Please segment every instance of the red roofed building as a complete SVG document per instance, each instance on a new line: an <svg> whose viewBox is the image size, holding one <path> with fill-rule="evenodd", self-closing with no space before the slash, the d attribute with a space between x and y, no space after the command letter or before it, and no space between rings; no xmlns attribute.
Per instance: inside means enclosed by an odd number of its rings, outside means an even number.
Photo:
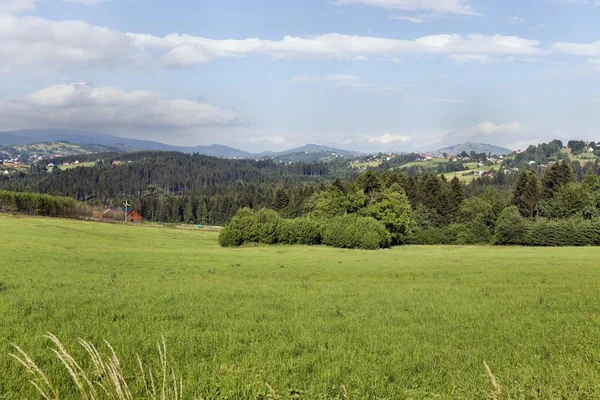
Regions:
<svg viewBox="0 0 600 400"><path fill-rule="evenodd" d="M142 223L143 221L143 217L139 212L134 210L134 211L129 212L127 215L126 221L128 222L137 223Z"/></svg>

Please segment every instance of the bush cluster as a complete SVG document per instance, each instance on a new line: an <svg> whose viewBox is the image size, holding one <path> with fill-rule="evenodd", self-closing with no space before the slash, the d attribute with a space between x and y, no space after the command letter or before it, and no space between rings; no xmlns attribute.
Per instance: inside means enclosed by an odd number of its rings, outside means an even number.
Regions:
<svg viewBox="0 0 600 400"><path fill-rule="evenodd" d="M495 244L502 245L545 246L585 246L600 245L600 222L587 220L575 219L539 221L531 221L524 218L520 215L516 207L509 207L503 211L498 220L496 231Z"/></svg>
<svg viewBox="0 0 600 400"><path fill-rule="evenodd" d="M450 231L447 227L442 228L438 227L429 227L416 230L415 234L410 238L409 244L418 245L447 245L454 244L455 240Z"/></svg>
<svg viewBox="0 0 600 400"><path fill-rule="evenodd" d="M564 220L538 222L529 224L521 245L530 246L551 246L555 247L564 246L587 246L600 245L600 222L578 221Z"/></svg>
<svg viewBox="0 0 600 400"><path fill-rule="evenodd" d="M219 236L220 245L226 247L234 247L249 243L318 245L323 244L335 247L344 248L376 249L390 246L391 240L390 234L382 223L372 218L353 215L347 215L326 219L316 219L308 217L289 219L282 218L273 210L265 209L255 212L247 207L238 211L230 223L221 232Z"/></svg>
<svg viewBox="0 0 600 400"><path fill-rule="evenodd" d="M376 249L390 247L391 241L391 236L382 223L370 217L362 217L351 214L333 218L328 221L324 230L323 237L323 244L335 247L344 248Z"/></svg>

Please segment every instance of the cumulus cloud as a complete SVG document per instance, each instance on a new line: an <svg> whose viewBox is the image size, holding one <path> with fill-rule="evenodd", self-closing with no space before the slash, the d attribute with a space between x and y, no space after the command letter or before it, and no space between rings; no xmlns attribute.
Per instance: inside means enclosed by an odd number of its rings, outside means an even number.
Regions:
<svg viewBox="0 0 600 400"><path fill-rule="evenodd" d="M292 147L297 145L298 143L290 140L282 135L275 135L271 136L254 136L244 137L241 141L260 146L259 149L263 150L266 148L264 147L273 148Z"/></svg>
<svg viewBox="0 0 600 400"><path fill-rule="evenodd" d="M403 135L387 133L379 136L370 136L366 138L368 143L373 144L384 144L401 143L405 143L411 141L411 137Z"/></svg>
<svg viewBox="0 0 600 400"><path fill-rule="evenodd" d="M471 5L471 0L337 0L334 4L342 5L360 4L388 9L392 9L412 11L429 11L442 14L451 14L475 16L480 14L476 12Z"/></svg>
<svg viewBox="0 0 600 400"><path fill-rule="evenodd" d="M161 37L148 34L125 33L79 21L56 21L34 16L19 16L15 12L27 10L27 5L34 6L34 2L29 3L24 0L11 0L2 4L10 13L0 13L0 69L15 69L43 65L47 68L100 68L109 66L162 64L167 66L188 67L206 63L218 58L239 58L253 56L262 56L278 58L366 59L371 57L396 61L405 56L438 55L489 55L499 56L536 55L542 53L539 42L515 36L503 36L443 34L426 36L414 39L394 39L333 33L309 37L286 36L280 40L267 40L258 38L219 40L182 34L171 34Z"/></svg>
<svg viewBox="0 0 600 400"><path fill-rule="evenodd" d="M394 86L366 84L359 77L351 75L326 75L324 76L301 76L293 78L293 82L300 85L305 85L321 83L333 86L339 88L344 88L358 90L379 91L398 92L402 92L402 89Z"/></svg>
<svg viewBox="0 0 600 400"><path fill-rule="evenodd" d="M312 37L297 37L287 36L278 41L257 39L233 40L215 40L178 34L168 35L161 38L149 35L128 34L139 50L161 50L165 52L163 61L172 66L188 66L207 62L215 58L230 57L245 57L251 55L263 55L278 58L293 58L310 57L347 59L359 56L374 56L391 58L401 56L468 54L514 55L529 55L540 54L539 41L526 39L515 36L507 36L497 35L491 36L475 34L464 37L457 34L446 34L432 35L409 40L347 35L333 33Z"/></svg>
<svg viewBox="0 0 600 400"><path fill-rule="evenodd" d="M76 21L64 21L58 22L38 17L30 16L19 17L14 15L5 14L0 16L0 67L19 68L43 65L48 68L98 67L119 64L134 60L135 50L129 37L119 32L106 28L93 26L84 22Z"/></svg>
<svg viewBox="0 0 600 400"><path fill-rule="evenodd" d="M36 9L36 0L0 0L0 14L18 14L26 11L30 11Z"/></svg>
<svg viewBox="0 0 600 400"><path fill-rule="evenodd" d="M588 57L596 57L600 56L600 40L595 42L587 44L563 42L558 42L552 45L551 50L556 53L559 53L572 55Z"/></svg>
<svg viewBox="0 0 600 400"><path fill-rule="evenodd" d="M515 122L499 123L489 122L482 122L463 131L468 135L489 136L505 134L509 134L522 133L526 131L526 126L520 122Z"/></svg>
<svg viewBox="0 0 600 400"><path fill-rule="evenodd" d="M158 93L143 90L127 92L117 87L94 87L88 83L72 83L56 85L42 89L20 98L8 98L0 99L0 119L4 129L11 129L45 127L68 127L98 131L121 132L143 135L149 132L190 132L203 127L228 125L238 123L239 119L233 111L206 104L183 99L166 99Z"/></svg>

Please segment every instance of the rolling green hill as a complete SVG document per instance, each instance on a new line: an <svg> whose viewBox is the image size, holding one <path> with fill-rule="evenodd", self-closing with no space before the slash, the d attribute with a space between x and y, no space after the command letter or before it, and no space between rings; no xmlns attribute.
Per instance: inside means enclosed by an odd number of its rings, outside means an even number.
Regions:
<svg viewBox="0 0 600 400"><path fill-rule="evenodd" d="M39 363L63 398L81 398L61 362L51 352L51 345L41 337L48 332L55 333L80 361L84 353L77 341L80 337L95 344L104 355L109 352L102 340L112 343L132 390L139 399L144 387L137 366L136 352L145 363L157 362L156 343L164 336L169 358L183 378L184 398L268 399L273 398L322 399L431 399L491 399L492 388L482 362L487 361L507 398L568 398L596 398L599 367L592 360L600 359L600 320L597 315L600 293L599 248L500 248L481 246L417 246L378 251L341 250L323 247L257 246L228 249L218 247L216 233L202 231L0 215L0 225L7 234L0 243L0 311L3 322L0 326L0 392L6 398L38 398L25 369L9 356L11 342L20 346ZM81 367L90 369L86 359Z"/></svg>

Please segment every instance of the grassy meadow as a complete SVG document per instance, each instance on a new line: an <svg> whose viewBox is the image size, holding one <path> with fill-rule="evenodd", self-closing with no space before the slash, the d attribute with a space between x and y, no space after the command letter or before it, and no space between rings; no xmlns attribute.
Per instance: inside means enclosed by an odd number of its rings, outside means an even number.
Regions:
<svg viewBox="0 0 600 400"><path fill-rule="evenodd" d="M103 339L112 343L132 384L138 387L136 354L149 363L156 359L156 343L164 336L169 355L184 381L184 398L226 399L484 399L492 397L492 387L483 366L485 359L502 387L501 399L600 399L600 249L594 248L405 247L378 251L343 250L323 247L261 246L223 249L218 246L215 232L0 215L0 399L38 399L23 368L8 356L14 342L34 357L66 399L78 397L77 391L43 335L49 331L57 335L74 355L84 355L76 340L82 338L103 349Z"/></svg>

